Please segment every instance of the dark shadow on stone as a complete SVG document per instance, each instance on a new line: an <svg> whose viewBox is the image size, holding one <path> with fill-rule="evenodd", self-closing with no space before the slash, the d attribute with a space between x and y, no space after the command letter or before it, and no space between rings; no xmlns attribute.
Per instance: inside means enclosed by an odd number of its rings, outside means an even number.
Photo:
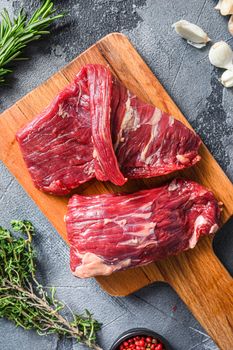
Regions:
<svg viewBox="0 0 233 350"><path fill-rule="evenodd" d="M226 113L223 108L222 104L223 92L223 87L219 81L220 74L222 74L218 68L214 69L212 74L211 81L212 91L210 95L207 99L206 108L200 113L198 115L196 119L192 124L192 125L212 154L214 154L217 161L225 172L230 162L230 158L221 140L222 135L228 136L232 135L233 131L233 126L229 126L227 123L227 117Z"/></svg>
<svg viewBox="0 0 233 350"><path fill-rule="evenodd" d="M233 277L233 215L224 226L219 230L215 236L213 243L213 248L215 253L224 266Z"/></svg>

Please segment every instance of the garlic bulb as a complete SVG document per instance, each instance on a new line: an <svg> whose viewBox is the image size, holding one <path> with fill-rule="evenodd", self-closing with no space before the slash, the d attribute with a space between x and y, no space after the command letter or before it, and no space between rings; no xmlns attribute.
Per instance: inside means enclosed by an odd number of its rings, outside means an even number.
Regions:
<svg viewBox="0 0 233 350"><path fill-rule="evenodd" d="M228 28L229 32L233 35L233 15L231 15L231 16L228 23Z"/></svg>
<svg viewBox="0 0 233 350"><path fill-rule="evenodd" d="M224 16L228 15L233 14L233 0L219 0L218 4L215 7L216 10L220 10L220 13Z"/></svg>
<svg viewBox="0 0 233 350"><path fill-rule="evenodd" d="M227 70L222 74L222 75L220 80L223 85L228 88L229 87L233 87L233 71Z"/></svg>
<svg viewBox="0 0 233 350"><path fill-rule="evenodd" d="M220 5L220 13L224 16L228 15L233 14L233 0L222 0L221 4Z"/></svg>
<svg viewBox="0 0 233 350"><path fill-rule="evenodd" d="M212 65L216 66L216 67L228 69L233 71L233 62L232 64L233 57L233 53L230 46L225 42L224 41L220 41L220 42L215 43L211 48L209 52L209 59Z"/></svg>
<svg viewBox="0 0 233 350"><path fill-rule="evenodd" d="M220 10L221 8L221 7L223 0L219 0L217 5L215 7L216 10Z"/></svg>
<svg viewBox="0 0 233 350"><path fill-rule="evenodd" d="M198 26L185 20L180 20L172 25L175 29L175 30L182 38L186 39L189 44L198 48L201 48L207 45L205 44L210 41L210 39L206 33Z"/></svg>

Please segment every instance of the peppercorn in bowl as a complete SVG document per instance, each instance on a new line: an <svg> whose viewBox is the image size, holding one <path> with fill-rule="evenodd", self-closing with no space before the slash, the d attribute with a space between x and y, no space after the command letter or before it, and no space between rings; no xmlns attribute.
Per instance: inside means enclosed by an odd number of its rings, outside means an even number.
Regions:
<svg viewBox="0 0 233 350"><path fill-rule="evenodd" d="M110 350L172 350L172 348L167 341L167 340L157 333L148 329L142 328L135 328L127 331L120 335L113 344Z"/></svg>

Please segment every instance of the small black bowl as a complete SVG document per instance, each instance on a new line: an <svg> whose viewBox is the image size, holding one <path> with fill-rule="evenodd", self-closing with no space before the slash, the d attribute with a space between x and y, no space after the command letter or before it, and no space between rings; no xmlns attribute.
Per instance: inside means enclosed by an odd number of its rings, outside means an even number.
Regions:
<svg viewBox="0 0 233 350"><path fill-rule="evenodd" d="M165 338L164 338L159 334L151 330L144 328L133 328L135 329L131 329L121 334L116 340L111 347L110 350L117 350L122 343L122 342L126 341L132 337L139 336L150 336L159 340L164 346L165 350L173 350Z"/></svg>

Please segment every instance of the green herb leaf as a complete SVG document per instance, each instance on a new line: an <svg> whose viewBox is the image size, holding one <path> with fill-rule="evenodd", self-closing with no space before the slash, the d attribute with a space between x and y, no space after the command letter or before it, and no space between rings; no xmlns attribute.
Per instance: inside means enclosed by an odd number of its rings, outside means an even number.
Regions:
<svg viewBox="0 0 233 350"><path fill-rule="evenodd" d="M31 329L35 329L40 335L51 334L55 333L62 336L73 337L78 341L86 345L91 349L102 350L96 343L96 337L97 331L101 328L101 324L96 321L88 310L85 311L85 315L77 315L72 313L72 320L68 321L58 312L66 306L55 298L56 289L53 286L48 293L37 280L35 274L36 269L35 260L35 252L31 244L33 235L35 234L35 229L31 222L26 220L12 220L11 223L13 231L23 234L18 238L14 237L10 231L0 226L0 318L4 317L14 322L15 324L27 330ZM27 239L22 238L26 235Z"/></svg>
<svg viewBox="0 0 233 350"><path fill-rule="evenodd" d="M12 61L17 59L21 54L23 49L31 42L40 39L42 35L45 35L51 33L46 29L56 20L62 18L65 14L55 14L56 12L53 2L50 0L44 0L40 8L35 11L35 12L29 20L27 20L27 15L25 14L23 9L21 9L17 17L12 20L10 18L7 10L5 8L0 14L1 19L0 26L0 85L5 83L5 76L13 71L5 67Z"/></svg>

